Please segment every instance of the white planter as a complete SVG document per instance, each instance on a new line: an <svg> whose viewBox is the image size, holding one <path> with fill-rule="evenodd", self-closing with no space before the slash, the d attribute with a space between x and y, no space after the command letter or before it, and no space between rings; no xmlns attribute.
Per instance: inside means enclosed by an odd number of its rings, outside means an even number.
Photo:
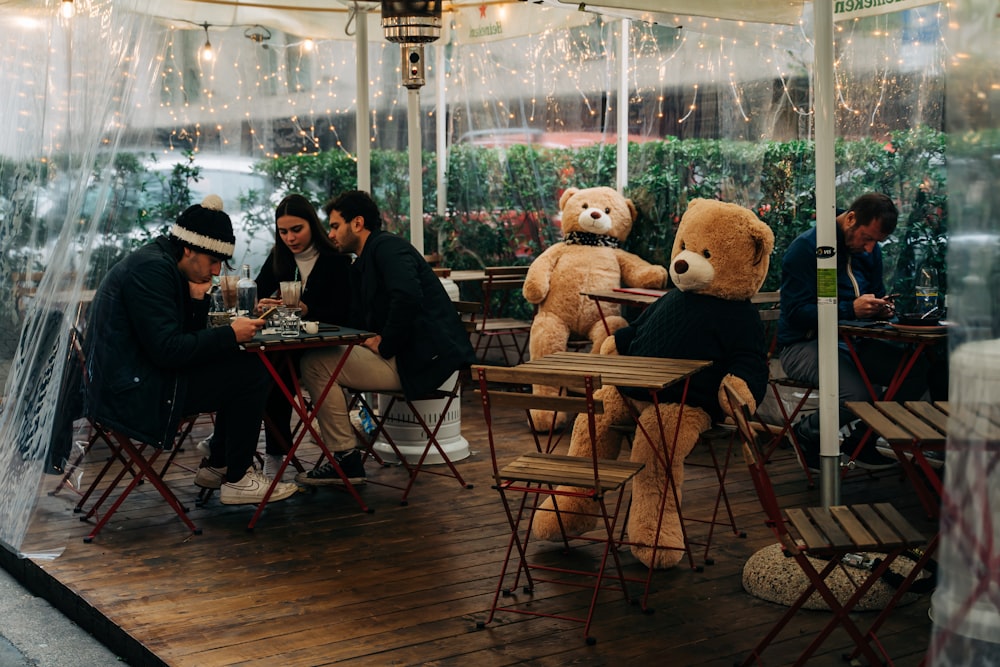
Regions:
<svg viewBox="0 0 1000 667"><path fill-rule="evenodd" d="M405 402L397 401L386 416L385 429L406 461L411 464L417 463L427 444L427 435ZM468 442L461 434L461 398L460 393L450 405L437 434L437 439L445 453L452 462L464 459L470 455ZM433 431L444 408L446 398L412 402L428 426ZM372 448L386 461L396 461L398 457L381 435ZM444 460L436 448L431 447L424 464L443 464ZM385 414L390 398L379 393L377 397L377 408L380 415ZM456 372L441 386L450 387L458 380Z"/></svg>

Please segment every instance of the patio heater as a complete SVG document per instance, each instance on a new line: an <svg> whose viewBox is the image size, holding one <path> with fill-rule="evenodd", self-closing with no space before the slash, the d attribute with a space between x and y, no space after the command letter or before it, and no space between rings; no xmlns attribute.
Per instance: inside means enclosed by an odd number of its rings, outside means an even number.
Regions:
<svg viewBox="0 0 1000 667"><path fill-rule="evenodd" d="M420 253L424 253L423 232L423 208L419 90L425 83L424 44L436 41L441 35L441 0L414 1L382 0L381 21L385 37L388 41L400 44L402 61L402 83L408 90L408 144L410 187L410 220L411 242Z"/></svg>
<svg viewBox="0 0 1000 667"><path fill-rule="evenodd" d="M424 254L423 233L423 208L420 111L419 89L425 84L424 45L435 41L440 37L442 24L442 0L414 1L382 0L381 23L387 41L400 44L402 83L408 90L408 145L410 188L410 220L411 242L420 253ZM387 416L385 427L405 458L414 462L424 450L426 435L403 404L400 408L394 407ZM469 457L468 441L461 435L461 400L455 402L444 416L438 434L438 440L451 462ZM443 409L443 399L413 402L425 420L434 421ZM383 458L391 460L396 457L388 444L380 441L373 446ZM429 464L443 463L441 457L433 451L424 463ZM388 403L388 397L378 395L378 408L381 413ZM457 373L445 383L458 381Z"/></svg>

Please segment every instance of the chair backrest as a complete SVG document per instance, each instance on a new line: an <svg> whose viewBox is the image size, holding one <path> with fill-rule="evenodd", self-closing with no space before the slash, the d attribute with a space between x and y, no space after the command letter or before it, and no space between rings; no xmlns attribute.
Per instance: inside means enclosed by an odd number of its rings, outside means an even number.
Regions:
<svg viewBox="0 0 1000 667"><path fill-rule="evenodd" d="M567 414L586 414L588 418L588 429L592 441L596 441L596 426L595 415L603 413L603 401L594 397L594 392L602 386L601 375L595 374L477 365L472 365L473 376L479 387L475 392L480 398L483 405L495 474L499 474L493 431L493 408L502 407L524 410L530 422L529 410L541 410ZM567 392L553 397L531 394L531 385L544 383L562 387ZM552 449L543 445L536 429L531 428L536 452L547 453ZM596 467L596 450L593 456Z"/></svg>
<svg viewBox="0 0 1000 667"><path fill-rule="evenodd" d="M478 324L477 319L481 312L481 303L477 301L464 301L458 300L453 303L467 333L474 333L477 329Z"/></svg>
<svg viewBox="0 0 1000 667"><path fill-rule="evenodd" d="M519 300L527 305L522 295L522 291L529 266L503 266L487 267L483 270L486 276L482 283L483 301L483 320L497 317L512 317L513 304Z"/></svg>
<svg viewBox="0 0 1000 667"><path fill-rule="evenodd" d="M766 516L766 521L786 550L794 551L798 548L785 525L780 505L765 466L766 459L761 455L756 443L756 433L751 423L752 417L748 405L727 385L723 385L742 445L743 456L751 476L758 497Z"/></svg>

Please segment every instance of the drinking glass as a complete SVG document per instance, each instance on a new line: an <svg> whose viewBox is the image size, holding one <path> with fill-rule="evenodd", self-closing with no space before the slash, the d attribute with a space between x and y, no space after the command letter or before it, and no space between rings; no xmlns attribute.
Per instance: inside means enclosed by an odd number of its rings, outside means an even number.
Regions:
<svg viewBox="0 0 1000 667"><path fill-rule="evenodd" d="M302 285L301 281L282 281L280 284L280 292L282 301L284 305L292 308L299 306L300 299L301 295Z"/></svg>
<svg viewBox="0 0 1000 667"><path fill-rule="evenodd" d="M237 303L237 284L239 280L239 275L222 275L220 278L220 284L224 305L227 310L235 310Z"/></svg>
<svg viewBox="0 0 1000 667"><path fill-rule="evenodd" d="M285 307L281 325L281 335L285 337L297 337L300 332L300 308L291 308Z"/></svg>

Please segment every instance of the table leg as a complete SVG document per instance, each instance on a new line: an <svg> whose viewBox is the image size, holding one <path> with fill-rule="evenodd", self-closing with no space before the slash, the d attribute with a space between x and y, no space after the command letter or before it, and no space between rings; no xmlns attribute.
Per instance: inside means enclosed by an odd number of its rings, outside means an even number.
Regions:
<svg viewBox="0 0 1000 667"><path fill-rule="evenodd" d="M276 383L292 406L302 423L302 429L294 439L286 457L248 525L248 530L252 530L267 504L277 483L307 433L311 434L316 444L341 478L345 488L365 512L371 512L345 474L313 425L319 408L334 384L354 344L349 344L320 396L315 398L311 411L308 410L296 373L291 374L294 393L281 379L265 350L260 348L256 352Z"/></svg>

